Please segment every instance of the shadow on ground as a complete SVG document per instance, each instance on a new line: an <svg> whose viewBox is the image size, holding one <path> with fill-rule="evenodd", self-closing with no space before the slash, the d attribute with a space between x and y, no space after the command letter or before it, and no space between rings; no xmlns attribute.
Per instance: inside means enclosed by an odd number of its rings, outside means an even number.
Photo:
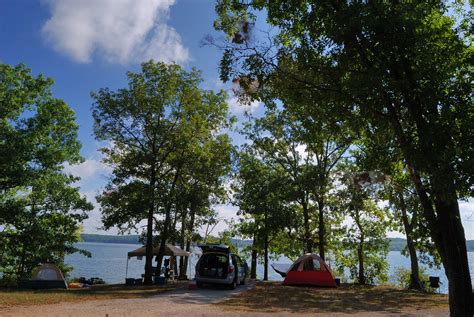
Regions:
<svg viewBox="0 0 474 317"><path fill-rule="evenodd" d="M166 285L136 286L127 286L122 284L104 285L95 285L90 288L59 290L30 290L8 289L0 289L0 307L9 307L19 305L28 305L51 304L63 302L71 302L91 300L123 299L126 298L143 298L155 296L171 290L187 287L187 281L177 281Z"/></svg>
<svg viewBox="0 0 474 317"><path fill-rule="evenodd" d="M429 294L404 290L386 286L372 286L342 285L337 288L323 288L288 286L284 286L280 283L265 282L257 284L255 288L249 291L224 301L218 304L223 309L229 311L275 312L282 311L301 313L326 313L331 312L352 314L362 312L378 312L397 313L410 310L447 309L448 305L448 299L447 295Z"/></svg>

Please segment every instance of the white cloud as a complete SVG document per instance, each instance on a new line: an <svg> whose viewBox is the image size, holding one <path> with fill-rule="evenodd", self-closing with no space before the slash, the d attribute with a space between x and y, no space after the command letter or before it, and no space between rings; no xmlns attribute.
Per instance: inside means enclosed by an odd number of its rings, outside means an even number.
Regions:
<svg viewBox="0 0 474 317"><path fill-rule="evenodd" d="M308 156L307 150L307 146L304 144L300 144L295 148L298 153L303 160L307 158Z"/></svg>
<svg viewBox="0 0 474 317"><path fill-rule="evenodd" d="M258 101L254 101L249 104L244 104L240 103L237 97L232 97L227 100L229 107L230 112L234 114L235 115L240 115L246 112L249 113L254 113L257 109L262 103Z"/></svg>
<svg viewBox="0 0 474 317"><path fill-rule="evenodd" d="M230 205L222 204L212 206L217 212L217 216L219 220L218 224L215 226L210 234L216 237L219 233L228 229L227 221L231 221L232 219L237 220L237 215L238 207ZM205 233L206 227L205 225L198 229L199 234L204 235Z"/></svg>
<svg viewBox="0 0 474 317"><path fill-rule="evenodd" d="M167 25L170 7L174 4L175 0L53 0L46 0L53 16L42 26L42 33L46 40L51 43L56 50L72 57L75 61L83 63L91 62L94 53L101 54L108 62L121 64L132 63L152 59L168 62L184 63L189 59L189 51L181 44L181 38L174 28Z"/></svg>
<svg viewBox="0 0 474 317"><path fill-rule="evenodd" d="M65 164L64 169L65 172L80 177L82 181L88 180L93 177L94 178L101 175L107 175L111 173L112 169L100 161L93 159L86 159L82 164L73 165Z"/></svg>
<svg viewBox="0 0 474 317"><path fill-rule="evenodd" d="M84 228L84 233L105 233L101 229L102 225L100 207L95 198L97 193L93 191L87 192L81 192L81 195L86 196L87 200L93 204L94 209L88 212L88 218L84 220L82 224Z"/></svg>

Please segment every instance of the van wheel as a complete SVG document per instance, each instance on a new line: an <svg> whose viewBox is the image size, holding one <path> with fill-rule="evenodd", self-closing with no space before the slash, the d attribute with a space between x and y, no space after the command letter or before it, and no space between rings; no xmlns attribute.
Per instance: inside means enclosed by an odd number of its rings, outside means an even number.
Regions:
<svg viewBox="0 0 474 317"><path fill-rule="evenodd" d="M240 285L245 285L246 283L245 278L243 278L240 283Z"/></svg>
<svg viewBox="0 0 474 317"><path fill-rule="evenodd" d="M232 284L229 285L229 288L232 290L236 289L237 285L237 283L235 279L234 279L232 283Z"/></svg>

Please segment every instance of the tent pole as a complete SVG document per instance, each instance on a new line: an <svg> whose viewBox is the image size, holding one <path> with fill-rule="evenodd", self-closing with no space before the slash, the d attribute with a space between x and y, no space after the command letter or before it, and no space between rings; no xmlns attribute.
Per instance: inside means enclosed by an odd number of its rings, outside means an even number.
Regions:
<svg viewBox="0 0 474 317"><path fill-rule="evenodd" d="M189 275L188 279L191 280L192 280L191 273L191 257L190 255L187 257L188 261Z"/></svg>
<svg viewBox="0 0 474 317"><path fill-rule="evenodd" d="M126 280L128 276L128 268L129 258L127 255L126 273Z"/></svg>

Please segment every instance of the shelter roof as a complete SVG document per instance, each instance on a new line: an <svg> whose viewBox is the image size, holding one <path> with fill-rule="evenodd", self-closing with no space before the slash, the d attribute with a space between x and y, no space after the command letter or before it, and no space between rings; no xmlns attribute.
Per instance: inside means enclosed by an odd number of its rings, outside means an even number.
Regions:
<svg viewBox="0 0 474 317"><path fill-rule="evenodd" d="M191 253L184 250L177 246L171 245L173 244L166 244L165 247L165 256L189 256ZM146 254L146 247L144 246L135 250L128 252L128 257L143 256L147 255ZM159 252L159 246L157 246L153 248L152 255L156 256Z"/></svg>

